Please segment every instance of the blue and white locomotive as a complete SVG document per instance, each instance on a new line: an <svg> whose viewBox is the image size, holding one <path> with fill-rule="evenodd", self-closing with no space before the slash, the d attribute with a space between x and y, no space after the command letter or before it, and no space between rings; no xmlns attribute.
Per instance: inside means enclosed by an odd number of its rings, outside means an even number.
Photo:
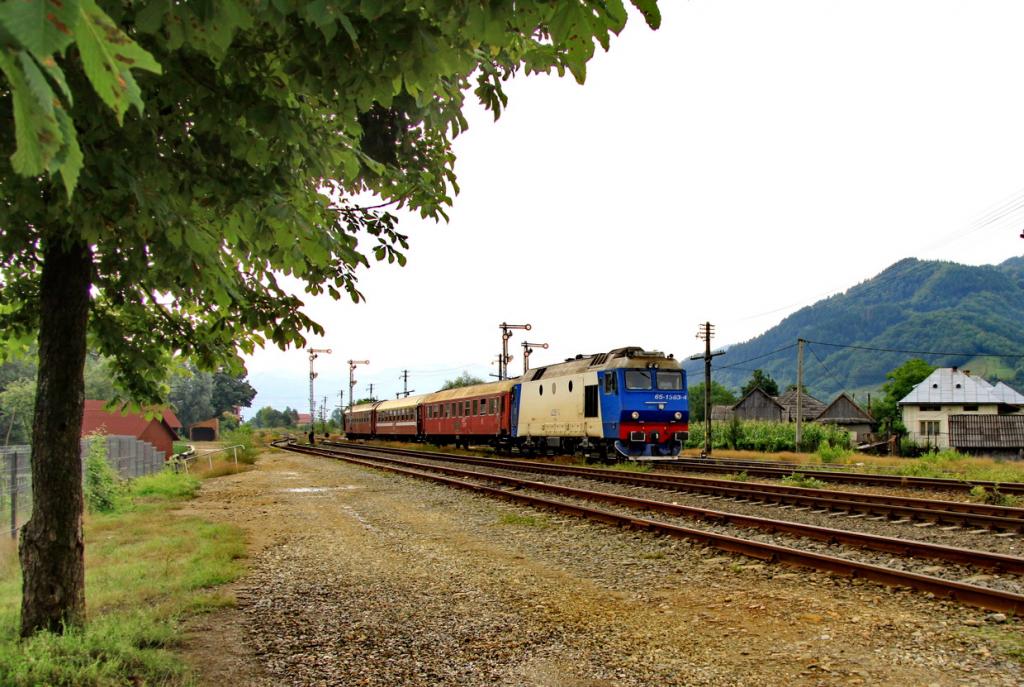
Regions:
<svg viewBox="0 0 1024 687"><path fill-rule="evenodd" d="M678 455L688 435L688 403L685 373L673 356L636 347L627 347L595 355L577 356L562 363L535 368L516 380L511 392L511 403L509 443L525 451L550 449L571 452L598 453L602 458L614 453L629 457L654 457Z"/></svg>

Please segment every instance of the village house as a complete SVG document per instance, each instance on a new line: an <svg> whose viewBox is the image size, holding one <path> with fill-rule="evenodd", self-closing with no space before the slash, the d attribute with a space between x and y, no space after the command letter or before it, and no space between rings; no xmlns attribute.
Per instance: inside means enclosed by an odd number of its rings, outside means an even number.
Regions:
<svg viewBox="0 0 1024 687"><path fill-rule="evenodd" d="M967 371L953 367L937 369L899 401L903 422L908 431L909 438L917 444L937 448L952 448L966 452L1018 457L1024 448L1024 396L1002 382L993 385L982 378L973 376Z"/></svg>
<svg viewBox="0 0 1024 687"><path fill-rule="evenodd" d="M854 443L862 443L869 440L876 424L872 417L844 391L828 405L804 392L800 396L800 413L803 421L837 425L848 430ZM791 389L777 397L771 396L759 388L755 388L733 406L717 405L712 407L712 421L729 421L735 418L745 421L752 420L774 422L795 422L797 417L797 390Z"/></svg>

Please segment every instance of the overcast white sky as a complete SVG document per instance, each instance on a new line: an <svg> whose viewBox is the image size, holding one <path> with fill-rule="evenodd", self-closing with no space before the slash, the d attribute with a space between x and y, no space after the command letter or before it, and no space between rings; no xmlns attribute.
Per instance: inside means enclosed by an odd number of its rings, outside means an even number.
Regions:
<svg viewBox="0 0 1024 687"><path fill-rule="evenodd" d="M482 377L496 372L500 321L533 324L528 341L550 343L551 349L534 353L533 365L632 344L688 356L702 346L694 337L699 322L717 324L716 346L753 338L798 308L859 283L906 256L985 265L1024 253L1024 209L985 224L987 214L1024 195L1024 2L1011 1L811 0L662 0L663 26L653 33L634 12L624 33L592 61L585 86L554 77L519 78L508 85L509 107L497 123L475 106L468 114L472 129L455 141L461 190L446 225L404 216L400 229L412 238L406 268L377 264L359 278L366 304L307 297L308 310L328 331L309 344L334 351L318 360L317 398L348 396L346 359L370 359L357 373L356 395L394 398L402 369L410 369L410 389L427 393L465 369ZM247 358L250 380L259 392L252 408L289 405L308 412L308 361L305 351L268 349ZM522 332L515 333L511 371L521 371Z"/></svg>

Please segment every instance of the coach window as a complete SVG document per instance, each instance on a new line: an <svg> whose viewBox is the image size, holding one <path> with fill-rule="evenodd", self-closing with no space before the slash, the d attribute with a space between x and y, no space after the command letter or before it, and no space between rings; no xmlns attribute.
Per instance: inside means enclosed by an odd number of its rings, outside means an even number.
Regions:
<svg viewBox="0 0 1024 687"><path fill-rule="evenodd" d="M487 399L481 399L479 409L479 415L487 415Z"/></svg>
<svg viewBox="0 0 1024 687"><path fill-rule="evenodd" d="M464 407L464 415L467 416L471 416L471 403L470 401L466 401Z"/></svg>
<svg viewBox="0 0 1024 687"><path fill-rule="evenodd" d="M479 402L477 399L473 399L472 404L472 415L477 415L479 407Z"/></svg>
<svg viewBox="0 0 1024 687"><path fill-rule="evenodd" d="M489 414L493 415L497 414L497 401L496 397L489 400Z"/></svg>

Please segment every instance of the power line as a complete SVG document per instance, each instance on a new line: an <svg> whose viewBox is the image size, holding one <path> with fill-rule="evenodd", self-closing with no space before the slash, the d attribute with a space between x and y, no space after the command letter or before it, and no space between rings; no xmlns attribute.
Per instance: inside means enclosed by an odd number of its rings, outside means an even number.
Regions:
<svg viewBox="0 0 1024 687"><path fill-rule="evenodd" d="M821 366L832 378L837 384L840 389L844 388L844 384L838 378L823 361L818 355L811 345L809 345L808 348ZM809 340L807 343L810 344Z"/></svg>
<svg viewBox="0 0 1024 687"><path fill-rule="evenodd" d="M873 351L878 352L888 352L905 354L942 356L971 358L978 357L1013 358L1024 358L1024 352L1014 353L984 353L976 352L972 353L958 352L945 352L912 350L877 347L806 340L810 343L834 347Z"/></svg>
<svg viewBox="0 0 1024 687"><path fill-rule="evenodd" d="M733 368L746 363L773 355L793 348L798 344L794 343L764 354L743 360L737 362L729 365L719 366L718 369L721 370Z"/></svg>

